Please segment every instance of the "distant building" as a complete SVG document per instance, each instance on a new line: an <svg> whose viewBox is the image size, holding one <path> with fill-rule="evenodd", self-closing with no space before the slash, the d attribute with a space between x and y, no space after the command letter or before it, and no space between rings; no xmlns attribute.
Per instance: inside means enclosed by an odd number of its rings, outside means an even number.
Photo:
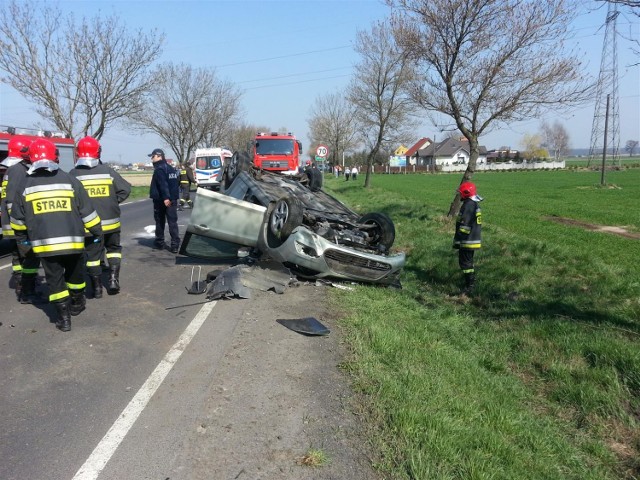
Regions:
<svg viewBox="0 0 640 480"><path fill-rule="evenodd" d="M406 160L408 165L415 165L420 166L419 159L418 151L425 148L433 143L432 140L426 137L423 137L405 152Z"/></svg>
<svg viewBox="0 0 640 480"><path fill-rule="evenodd" d="M448 138L438 143L431 143L426 147L418 150L417 157L417 165L433 168L440 166L467 165L470 157L470 151L468 141L454 138ZM480 165L486 163L487 157L487 151L485 146L479 146L479 155L477 161Z"/></svg>

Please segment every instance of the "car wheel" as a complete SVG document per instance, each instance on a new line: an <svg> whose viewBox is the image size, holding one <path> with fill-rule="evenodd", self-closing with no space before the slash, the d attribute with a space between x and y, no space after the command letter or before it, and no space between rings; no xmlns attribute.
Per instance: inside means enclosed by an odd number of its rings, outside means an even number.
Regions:
<svg viewBox="0 0 640 480"><path fill-rule="evenodd" d="M285 241L296 227L302 224L303 216L303 208L301 203L296 197L281 197L276 203L269 217L269 223L268 228L270 233L279 240L280 244Z"/></svg>
<svg viewBox="0 0 640 480"><path fill-rule="evenodd" d="M231 157L225 170L224 179L224 185L225 189L229 188L231 184L239 174L240 172L249 170L251 162L248 156L244 153L238 152L234 152L233 156Z"/></svg>
<svg viewBox="0 0 640 480"><path fill-rule="evenodd" d="M392 220L385 214L373 212L375 213L369 213L360 218L358 223L368 225L374 225L374 228L367 228L370 238L370 245L376 247L381 246L388 250L391 248L395 240L395 228Z"/></svg>

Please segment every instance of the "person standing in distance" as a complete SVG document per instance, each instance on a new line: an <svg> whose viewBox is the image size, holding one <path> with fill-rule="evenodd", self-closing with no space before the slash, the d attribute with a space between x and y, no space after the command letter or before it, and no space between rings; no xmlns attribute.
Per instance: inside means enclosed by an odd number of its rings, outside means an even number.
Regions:
<svg viewBox="0 0 640 480"><path fill-rule="evenodd" d="M59 169L58 153L54 144L46 139L36 139L29 148L30 167L25 178L23 191L17 195L11 210L10 222L18 240L28 238L35 254L41 259L49 289L49 302L55 305L57 314L56 325L63 332L71 330L71 317L80 314L86 307L84 269L85 229L96 237L102 235L101 220L81 183L74 177Z"/></svg>
<svg viewBox="0 0 640 480"><path fill-rule="evenodd" d="M154 169L150 187L150 197L153 201L154 209L154 218L156 223L155 236L153 247L155 249L163 249L165 245L164 236L165 224L168 223L171 240L170 251L177 254L180 244L179 229L177 221L178 217L177 212L177 207L179 196L179 187L178 172L166 162L164 151L158 148L153 150L149 156L152 160Z"/></svg>
<svg viewBox="0 0 640 480"><path fill-rule="evenodd" d="M120 242L121 225L120 220L120 203L127 199L131 191L131 185L116 172L101 162L101 146L97 139L87 136L78 141L76 147L77 159L74 167L69 173L81 182L100 217L103 232L103 236L98 239L92 236L86 238L85 242L87 271L91 280L94 298L101 298L103 289L101 276L102 270L100 263L105 249L110 273L107 288L109 295L118 294L120 290L119 277L122 254L122 248Z"/></svg>
<svg viewBox="0 0 640 480"><path fill-rule="evenodd" d="M462 200L462 204L457 218L453 243L453 248L459 249L459 266L464 276L465 285L461 293L465 295L469 295L473 292L475 285L474 252L481 248L481 233L482 219L481 210L479 204L483 199L481 196L477 195L476 184L467 181L460 184L458 191Z"/></svg>
<svg viewBox="0 0 640 480"><path fill-rule="evenodd" d="M352 181L356 181L357 180L358 172L359 174L358 169L356 165L354 165L351 169L351 175Z"/></svg>

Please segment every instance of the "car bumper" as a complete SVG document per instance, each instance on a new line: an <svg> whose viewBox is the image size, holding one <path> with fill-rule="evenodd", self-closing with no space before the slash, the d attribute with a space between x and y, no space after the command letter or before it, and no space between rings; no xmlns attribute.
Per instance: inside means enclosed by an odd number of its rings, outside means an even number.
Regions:
<svg viewBox="0 0 640 480"><path fill-rule="evenodd" d="M397 283L400 272L406 261L405 253L399 253L387 256L369 253L333 243L304 227L297 227L281 246L274 248L269 248L269 254L273 259L293 267L297 274L314 278L322 278L329 277L362 282L389 284ZM262 235L267 234L263 229Z"/></svg>

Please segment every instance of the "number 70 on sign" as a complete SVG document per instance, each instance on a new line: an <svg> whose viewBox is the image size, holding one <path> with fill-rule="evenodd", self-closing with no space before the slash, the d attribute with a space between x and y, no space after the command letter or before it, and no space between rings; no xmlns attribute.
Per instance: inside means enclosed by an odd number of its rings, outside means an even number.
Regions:
<svg viewBox="0 0 640 480"><path fill-rule="evenodd" d="M319 157L326 158L328 155L328 149L327 147L323 145L319 145L316 150L316 155Z"/></svg>

